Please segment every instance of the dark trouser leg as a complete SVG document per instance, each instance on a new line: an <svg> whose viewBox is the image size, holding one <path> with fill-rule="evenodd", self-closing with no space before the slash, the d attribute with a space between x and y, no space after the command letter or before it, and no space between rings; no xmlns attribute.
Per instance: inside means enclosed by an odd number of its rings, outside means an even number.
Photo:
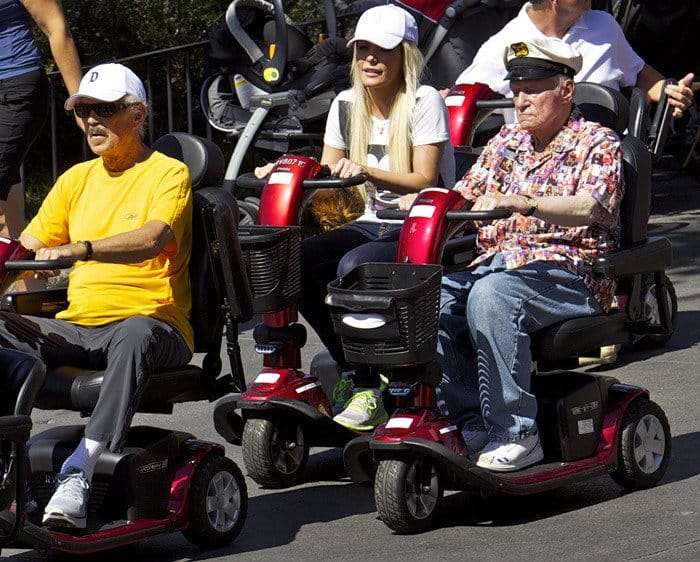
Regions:
<svg viewBox="0 0 700 562"><path fill-rule="evenodd" d="M302 240L301 250L302 292L297 308L317 334L335 361L347 368L339 338L335 335L329 311L324 303L328 283L336 279L336 272L339 262L347 252L371 240L371 236L364 232L346 226Z"/></svg>
<svg viewBox="0 0 700 562"><path fill-rule="evenodd" d="M85 430L85 437L97 441L110 441L110 450L115 451L119 450L140 398L152 372L157 369L175 367L187 364L191 358L191 352L178 332L165 322L141 316L138 316L100 328L86 328L92 332L97 332L107 354L104 378L97 403Z"/></svg>

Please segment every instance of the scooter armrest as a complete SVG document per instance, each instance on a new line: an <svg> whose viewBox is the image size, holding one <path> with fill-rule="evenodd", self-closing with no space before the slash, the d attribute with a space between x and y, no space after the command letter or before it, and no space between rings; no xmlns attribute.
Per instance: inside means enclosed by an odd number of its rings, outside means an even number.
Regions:
<svg viewBox="0 0 700 562"><path fill-rule="evenodd" d="M672 248L670 242L666 237L649 237L644 243L627 248L623 248L596 258L593 265L594 275L610 279L664 270L670 266L672 261Z"/></svg>
<svg viewBox="0 0 700 562"><path fill-rule="evenodd" d="M0 439L18 442L28 441L32 427L32 422L30 416L24 415L0 416Z"/></svg>

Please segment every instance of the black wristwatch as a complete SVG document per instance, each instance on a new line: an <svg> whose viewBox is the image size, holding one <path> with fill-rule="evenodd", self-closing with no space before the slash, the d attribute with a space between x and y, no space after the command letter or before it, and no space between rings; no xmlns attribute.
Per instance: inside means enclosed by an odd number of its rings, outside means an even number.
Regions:
<svg viewBox="0 0 700 562"><path fill-rule="evenodd" d="M529 205L529 209L522 215L525 216L532 216L538 209L538 201L534 198L527 195L523 195Z"/></svg>
<svg viewBox="0 0 700 562"><path fill-rule="evenodd" d="M86 254L84 258L80 261L87 261L91 259L93 254L93 250L91 242L86 240L80 240L79 242L85 245L86 250Z"/></svg>

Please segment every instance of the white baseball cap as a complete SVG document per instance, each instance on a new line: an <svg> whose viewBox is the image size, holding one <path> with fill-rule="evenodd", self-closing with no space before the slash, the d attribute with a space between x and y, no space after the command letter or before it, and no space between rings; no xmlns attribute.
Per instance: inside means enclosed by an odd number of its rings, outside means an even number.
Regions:
<svg viewBox="0 0 700 562"><path fill-rule="evenodd" d="M404 40L418 43L418 29L415 19L409 12L395 5L381 5L366 10L358 20L353 38L347 43L347 47L351 47L354 42L360 40L369 42L385 49L392 49Z"/></svg>
<svg viewBox="0 0 700 562"><path fill-rule="evenodd" d="M116 63L107 63L93 67L83 76L77 93L68 97L64 105L65 110L71 110L76 103L84 97L106 102L114 102L129 94L136 96L145 102L147 98L143 83L135 73L124 65Z"/></svg>

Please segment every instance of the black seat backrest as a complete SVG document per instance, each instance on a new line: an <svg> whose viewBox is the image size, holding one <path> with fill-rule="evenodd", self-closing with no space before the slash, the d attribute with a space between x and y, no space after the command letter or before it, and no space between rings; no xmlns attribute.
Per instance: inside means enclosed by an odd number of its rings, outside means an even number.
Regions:
<svg viewBox="0 0 700 562"><path fill-rule="evenodd" d="M160 138L154 143L153 148L187 164L191 172L193 193L193 239L189 270L192 293L192 307L189 319L194 331L196 352L219 352L224 320L222 309L224 297L235 321L248 307L247 278L238 271L238 275L229 269L218 279L209 254L209 233L203 213L212 207L218 218L220 233L225 233L225 238L217 237L217 244L226 246L218 251L234 257L228 267L237 267L235 257L241 254L237 239L237 226L238 210L235 198L220 188L224 176L225 160L219 147L207 139L184 133L170 133ZM225 294L218 289L222 284Z"/></svg>
<svg viewBox="0 0 700 562"><path fill-rule="evenodd" d="M587 120L597 122L614 130L621 137L629 125L629 104L625 96L620 92L599 84L583 82L576 84L574 102Z"/></svg>
<svg viewBox="0 0 700 562"><path fill-rule="evenodd" d="M652 161L650 152L642 140L634 136L628 135L622 140L623 162L623 171L625 183L625 193L621 205L621 243L623 247L644 241L647 237L647 226L650 214L651 186L651 175Z"/></svg>

